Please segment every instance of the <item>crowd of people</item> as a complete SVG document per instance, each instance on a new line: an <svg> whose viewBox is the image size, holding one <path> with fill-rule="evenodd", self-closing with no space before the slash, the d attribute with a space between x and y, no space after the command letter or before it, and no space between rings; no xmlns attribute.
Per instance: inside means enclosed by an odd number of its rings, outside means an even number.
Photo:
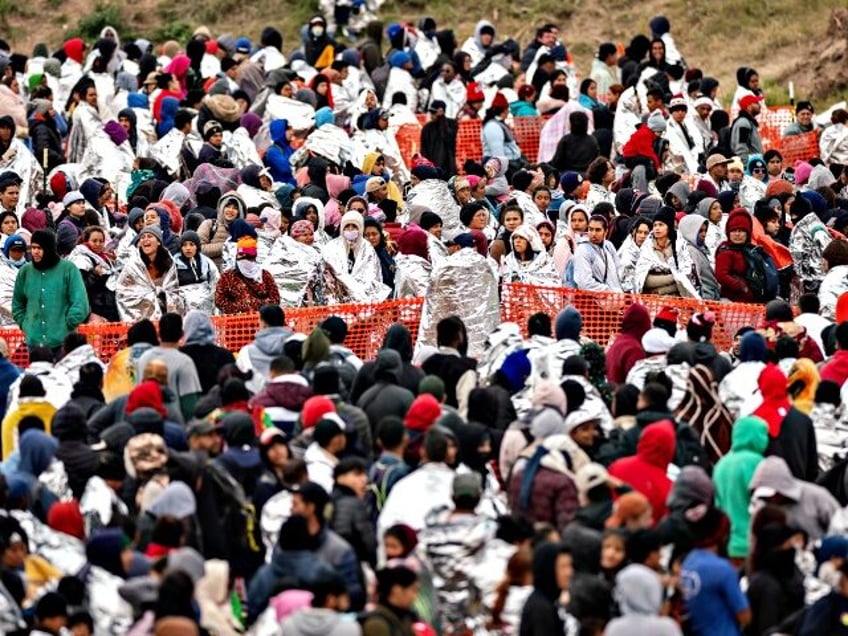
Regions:
<svg viewBox="0 0 848 636"><path fill-rule="evenodd" d="M198 27L187 42L122 41L111 26L93 44L73 37L52 53L41 43L27 57L0 42L0 325L22 329L27 351L13 350L0 338L0 633L57 636L235 634L306 636L725 634L848 634L848 391L848 111L835 109L822 129L810 101L799 102L784 135L817 134L819 154L790 164L758 134L765 101L756 69L740 67L731 100L714 78L687 64L665 17L658 16L624 48L604 42L582 82L556 24L543 24L524 48L483 19L464 43L430 17L383 26L371 1L326 0L292 47L269 25L256 42ZM526 324L500 323L499 303L508 282L586 291L621 327L608 341L592 342L577 305L531 315ZM361 359L332 305L393 299L424 298L417 330L391 324L374 359ZM720 309L680 313L678 299L762 304L761 320L733 327ZM254 338L237 352L219 346L214 315L243 315L259 323ZM77 327L96 322L129 324L123 348L106 360ZM458 121L479 120L483 161L457 161ZM327 316L308 334L287 327L286 310L327 305ZM513 118L544 117L538 149L518 145ZM422 120L419 151L410 157L401 152L397 132ZM636 297L620 302L602 291L667 297L653 315ZM727 351L712 338L718 328L735 336Z"/></svg>

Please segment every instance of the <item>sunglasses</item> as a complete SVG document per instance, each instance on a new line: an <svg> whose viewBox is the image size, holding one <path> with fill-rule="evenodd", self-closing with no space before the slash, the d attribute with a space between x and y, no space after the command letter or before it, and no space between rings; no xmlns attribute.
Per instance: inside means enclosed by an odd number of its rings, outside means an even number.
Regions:
<svg viewBox="0 0 848 636"><path fill-rule="evenodd" d="M765 172L765 168L760 167L756 167L751 169L752 173L763 173Z"/></svg>

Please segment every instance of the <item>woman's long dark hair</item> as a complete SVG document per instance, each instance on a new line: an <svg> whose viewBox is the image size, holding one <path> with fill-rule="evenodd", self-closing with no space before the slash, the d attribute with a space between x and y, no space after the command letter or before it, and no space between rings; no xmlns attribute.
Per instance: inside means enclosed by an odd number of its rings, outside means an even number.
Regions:
<svg viewBox="0 0 848 636"><path fill-rule="evenodd" d="M163 275L169 270L173 263L171 255L160 243L157 248L156 254L152 260L139 248L139 253L142 261L147 268L152 264L159 274Z"/></svg>

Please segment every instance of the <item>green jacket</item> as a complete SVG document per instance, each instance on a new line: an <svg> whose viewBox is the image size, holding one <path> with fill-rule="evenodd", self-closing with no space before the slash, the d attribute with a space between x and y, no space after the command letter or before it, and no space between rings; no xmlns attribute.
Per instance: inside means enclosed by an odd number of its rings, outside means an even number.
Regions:
<svg viewBox="0 0 848 636"><path fill-rule="evenodd" d="M25 333L25 341L28 346L43 346L54 348L61 346L66 333L74 330L85 321L90 312L89 302L83 280L78 268L71 262L61 259L57 265L47 270L37 270L31 262L23 266L16 279L12 301L12 313L16 322Z"/></svg>
<svg viewBox="0 0 848 636"><path fill-rule="evenodd" d="M748 537L750 521L749 506L750 499L749 484L757 467L762 460L768 444L768 427L762 419L754 416L739 419L734 425L732 435L732 444L730 452L719 460L714 468L713 477L716 505L729 516L731 527L728 551L729 557L745 557L748 553Z"/></svg>

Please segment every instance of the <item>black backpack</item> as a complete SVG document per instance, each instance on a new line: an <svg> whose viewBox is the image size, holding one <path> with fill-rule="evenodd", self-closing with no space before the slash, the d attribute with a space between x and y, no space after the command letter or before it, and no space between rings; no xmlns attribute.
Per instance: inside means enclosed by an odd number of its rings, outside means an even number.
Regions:
<svg viewBox="0 0 848 636"><path fill-rule="evenodd" d="M774 299L778 293L779 281L777 269L773 260L760 246L750 245L742 249L746 262L746 271L745 278L756 302L766 302Z"/></svg>

